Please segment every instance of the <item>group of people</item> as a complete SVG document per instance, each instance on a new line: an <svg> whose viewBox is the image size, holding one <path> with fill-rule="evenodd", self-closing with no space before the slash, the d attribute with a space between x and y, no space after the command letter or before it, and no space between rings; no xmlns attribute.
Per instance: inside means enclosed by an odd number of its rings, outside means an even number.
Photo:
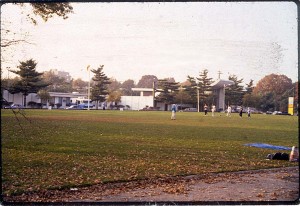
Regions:
<svg viewBox="0 0 300 206"><path fill-rule="evenodd" d="M227 116L231 117L229 116L231 116L232 109L230 105L229 105L227 109ZM243 107L240 107L239 115L241 119L242 117L243 111ZM251 111L249 107L248 106L247 113L249 119L251 116Z"/></svg>
<svg viewBox="0 0 300 206"><path fill-rule="evenodd" d="M175 120L176 118L177 105L176 104L172 104L171 109L172 114L171 116L171 120ZM211 110L213 118L215 115L216 108L214 104L212 104ZM230 105L229 105L227 109L227 116L231 117L231 115L232 109ZM207 116L208 108L207 104L204 105L204 110L205 116ZM251 116L251 111L249 107L248 106L247 113L249 119ZM241 107L239 113L240 118L242 118L243 111L243 107Z"/></svg>

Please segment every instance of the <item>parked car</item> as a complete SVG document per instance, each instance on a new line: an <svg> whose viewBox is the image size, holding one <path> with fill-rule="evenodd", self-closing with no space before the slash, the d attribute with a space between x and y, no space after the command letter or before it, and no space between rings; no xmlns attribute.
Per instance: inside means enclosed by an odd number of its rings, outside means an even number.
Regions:
<svg viewBox="0 0 300 206"><path fill-rule="evenodd" d="M23 108L23 106L19 104L13 104L9 106L8 106L3 107L6 109L10 109Z"/></svg>
<svg viewBox="0 0 300 206"><path fill-rule="evenodd" d="M271 114L276 115L291 115L287 112L275 111Z"/></svg>
<svg viewBox="0 0 300 206"><path fill-rule="evenodd" d="M159 107L151 107L148 106L144 107L145 108L138 110L141 111L159 111Z"/></svg>
<svg viewBox="0 0 300 206"><path fill-rule="evenodd" d="M290 113L286 112L282 112L281 115L292 115Z"/></svg>
<svg viewBox="0 0 300 206"><path fill-rule="evenodd" d="M80 110L84 109L84 107L79 105L72 105L68 107L65 109L72 110Z"/></svg>
<svg viewBox="0 0 300 206"><path fill-rule="evenodd" d="M186 112L197 112L199 110L196 108L187 108L182 111Z"/></svg>
<svg viewBox="0 0 300 206"><path fill-rule="evenodd" d="M291 115L287 112L279 112L275 115Z"/></svg>
<svg viewBox="0 0 300 206"><path fill-rule="evenodd" d="M271 114L275 115L279 115L283 112L278 111L275 111Z"/></svg>

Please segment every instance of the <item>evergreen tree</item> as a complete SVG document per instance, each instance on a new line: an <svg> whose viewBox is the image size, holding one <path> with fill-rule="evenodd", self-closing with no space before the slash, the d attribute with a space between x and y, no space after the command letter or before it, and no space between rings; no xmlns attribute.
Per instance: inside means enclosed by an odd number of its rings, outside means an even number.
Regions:
<svg viewBox="0 0 300 206"><path fill-rule="evenodd" d="M199 77L194 77L188 76L187 79L188 83L189 81L189 85L184 86L185 91L190 97L191 103L196 107L203 108L204 104L208 104L208 103L213 101L214 99L212 92L211 83L212 85L212 78L208 78L208 71L209 70L205 69L199 74ZM196 105L198 104L198 91L199 93L199 98L200 102L199 103L201 105Z"/></svg>
<svg viewBox="0 0 300 206"><path fill-rule="evenodd" d="M9 70L12 72L20 76L20 80L15 83L15 84L8 90L13 92L14 93L22 93L24 97L24 107L26 107L26 97L27 97L29 93L36 93L41 89L46 87L50 84L44 82L41 77L43 74L36 71L36 67L37 63L32 59L22 62L21 61L19 67L18 65L19 70Z"/></svg>
<svg viewBox="0 0 300 206"><path fill-rule="evenodd" d="M254 88L253 80L251 79L249 83L250 84L246 84L247 88L246 86L246 94L251 94Z"/></svg>
<svg viewBox="0 0 300 206"><path fill-rule="evenodd" d="M174 103L175 97L179 89L179 85L178 82L171 82L165 79L161 79L159 80L158 81L158 91L161 92L157 97L156 99L157 101L165 103L165 111L167 111L167 105L173 103Z"/></svg>
<svg viewBox="0 0 300 206"><path fill-rule="evenodd" d="M104 65L100 65L97 69L94 69L90 70L94 73L94 77L92 79L94 82L94 84L91 90L91 99L92 101L96 101L96 109L98 109L98 103L100 102L104 102L106 98L106 95L109 95L108 86L111 82L110 82L108 77L104 74L103 69Z"/></svg>
<svg viewBox="0 0 300 206"><path fill-rule="evenodd" d="M200 73L198 78L196 78L198 81L199 96L200 100L200 105L201 111L204 106L204 104L208 104L208 98L211 94L212 93L212 89L210 85L212 84L212 78L209 78L208 75L208 71L209 70L205 69Z"/></svg>
<svg viewBox="0 0 300 206"><path fill-rule="evenodd" d="M242 100L244 106L249 107L253 107L258 108L260 103L259 96L252 93L254 88L253 80L251 79L249 83L250 84L246 84L246 88L245 88L246 90Z"/></svg>
<svg viewBox="0 0 300 206"><path fill-rule="evenodd" d="M265 93L261 98L260 104L260 108L264 111L274 111L275 105L276 104L275 99L275 93L273 92L267 92L269 93Z"/></svg>
<svg viewBox="0 0 300 206"><path fill-rule="evenodd" d="M190 101L188 102L186 102L194 105L195 108L197 104L197 85L196 80L195 78L188 75L187 78L187 82L189 83L188 85L184 85L183 87L185 92L189 95L189 99Z"/></svg>
<svg viewBox="0 0 300 206"><path fill-rule="evenodd" d="M233 84L226 87L225 90L225 100L226 104L235 105L242 105L242 101L244 93L245 93L243 90L243 86L239 85L243 82L243 79L238 80L237 76L235 75L230 75L228 79L234 82Z"/></svg>

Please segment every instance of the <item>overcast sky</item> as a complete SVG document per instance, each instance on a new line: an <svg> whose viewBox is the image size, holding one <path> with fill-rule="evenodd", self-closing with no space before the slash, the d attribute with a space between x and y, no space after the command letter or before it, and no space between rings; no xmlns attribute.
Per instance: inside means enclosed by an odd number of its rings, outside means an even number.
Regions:
<svg viewBox="0 0 300 206"><path fill-rule="evenodd" d="M230 74L235 74L247 83L254 78L255 83L266 75L273 73L286 75L294 81L298 80L298 72L297 5L292 2L187 2L148 3L118 2L120 3L72 3L74 14L70 14L66 21L56 17L45 23L40 20L37 26L32 25L20 11L26 11L26 9L12 4L7 4L1 7L1 19L9 19L12 23L13 29L20 33L29 32L28 41L33 44L20 44L1 54L6 59L2 64L3 77L7 75L6 67L16 68L19 62L32 58L38 62L37 71L56 69L69 72L73 78L89 79L86 70L88 64L94 69L103 64L105 74L110 77L114 77L119 81L133 79L137 82L144 75L155 75L159 78L174 77L176 81L182 82L186 80L187 75L198 76L200 71L207 68L209 77L217 79L219 69L222 73L220 78L227 79Z"/></svg>

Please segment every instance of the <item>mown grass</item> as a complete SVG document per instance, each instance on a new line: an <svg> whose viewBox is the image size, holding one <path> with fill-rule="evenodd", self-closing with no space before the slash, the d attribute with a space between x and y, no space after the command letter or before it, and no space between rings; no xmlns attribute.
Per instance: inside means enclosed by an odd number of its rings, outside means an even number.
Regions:
<svg viewBox="0 0 300 206"><path fill-rule="evenodd" d="M23 131L11 110L2 110L1 117L2 149L2 178L3 194L8 195L44 189L49 189L75 187L115 181L127 181L138 179L217 172L260 169L265 168L293 166L299 164L286 161L269 161L265 160L267 154L277 151L244 146L244 144L258 142L291 147L298 144L298 117L265 115L252 115L251 120L246 117L240 118L235 114L231 117L227 117L223 114L214 117L206 116L201 113L177 113L177 120L170 120L170 112L106 111L30 110L24 111L32 123L19 116Z"/></svg>

